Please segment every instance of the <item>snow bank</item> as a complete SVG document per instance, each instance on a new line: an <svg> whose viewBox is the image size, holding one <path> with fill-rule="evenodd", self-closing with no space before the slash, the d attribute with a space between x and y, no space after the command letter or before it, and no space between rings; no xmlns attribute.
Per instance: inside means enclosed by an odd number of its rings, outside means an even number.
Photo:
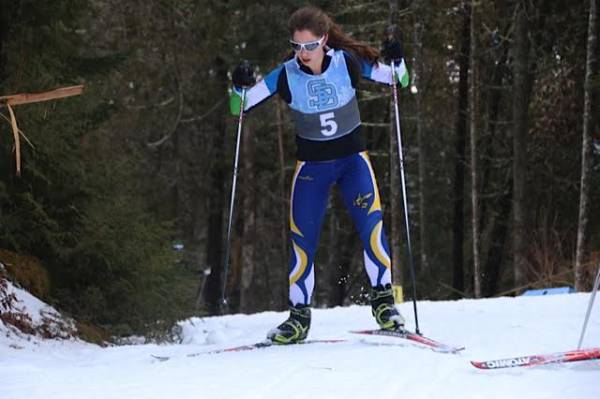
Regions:
<svg viewBox="0 0 600 399"><path fill-rule="evenodd" d="M10 281L1 277L5 267L0 262L0 276L2 287L0 291L0 345L8 343L14 347L20 347L24 342L38 342L44 339L52 338L59 339L72 339L77 333L75 322L71 319L60 314L57 310L35 297L25 290L16 286Z"/></svg>

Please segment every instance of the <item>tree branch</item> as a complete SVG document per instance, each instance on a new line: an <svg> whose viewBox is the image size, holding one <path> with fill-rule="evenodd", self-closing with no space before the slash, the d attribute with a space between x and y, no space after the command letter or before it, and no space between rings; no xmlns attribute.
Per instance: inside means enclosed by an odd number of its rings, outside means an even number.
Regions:
<svg viewBox="0 0 600 399"><path fill-rule="evenodd" d="M4 96L0 96L0 107L11 105L11 106L24 104L40 102L63 98L78 95L82 93L84 89L84 85L74 86L61 88L50 91L39 93L24 93Z"/></svg>

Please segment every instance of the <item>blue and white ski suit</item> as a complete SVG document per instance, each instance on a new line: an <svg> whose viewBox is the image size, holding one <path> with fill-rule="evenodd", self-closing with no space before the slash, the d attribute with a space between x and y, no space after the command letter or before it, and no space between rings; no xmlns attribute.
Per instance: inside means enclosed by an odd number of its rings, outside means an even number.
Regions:
<svg viewBox="0 0 600 399"><path fill-rule="evenodd" d="M314 286L314 261L320 233L330 190L333 184L337 184L363 243L365 268L372 287L391 284L391 265L387 238L384 231L380 198L374 172L360 130L360 118L355 88L361 77L378 82L392 84L392 67L379 63L373 65L344 50L328 49L325 56L321 75L314 75L310 69L300 63L295 57L275 68L262 80L248 90L245 110L249 110L277 93L289 104L296 128L297 154L299 159L292 179L290 221L292 252L289 270L289 300L292 305L310 304ZM397 68L396 74L401 77L407 72L403 61Z"/></svg>

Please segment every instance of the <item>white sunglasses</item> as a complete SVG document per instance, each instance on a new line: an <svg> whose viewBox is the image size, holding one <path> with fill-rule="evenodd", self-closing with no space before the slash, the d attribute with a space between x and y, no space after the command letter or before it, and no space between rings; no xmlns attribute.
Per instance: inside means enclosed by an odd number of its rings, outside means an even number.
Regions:
<svg viewBox="0 0 600 399"><path fill-rule="evenodd" d="M324 36L319 39L315 41L304 43L299 43L292 40L289 40L290 43L294 51L298 51L299 52L303 49L310 52L316 50L322 43L325 37L326 36Z"/></svg>

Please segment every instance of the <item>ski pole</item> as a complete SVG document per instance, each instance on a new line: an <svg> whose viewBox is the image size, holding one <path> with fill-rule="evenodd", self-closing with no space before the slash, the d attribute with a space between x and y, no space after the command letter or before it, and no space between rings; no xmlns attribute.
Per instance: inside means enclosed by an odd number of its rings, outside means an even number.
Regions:
<svg viewBox="0 0 600 399"><path fill-rule="evenodd" d="M247 88L242 87L241 100L238 125L236 145L233 173L233 178L231 190L228 223L223 270L223 281L221 294L221 306L226 306L227 304L226 291L229 265L231 232L232 228L233 216L238 169L239 155L244 113L244 106Z"/></svg>
<svg viewBox="0 0 600 399"><path fill-rule="evenodd" d="M402 143L398 99L397 87L395 73L395 62L392 60L392 92L394 107L399 159L399 163L401 178L401 182L402 188L405 225L407 241L407 246L409 261L409 266L411 275L413 290L413 306L415 321L415 332L420 335L418 320L418 316L416 299L417 297L415 271L411 245L409 221L406 184L404 170L404 164Z"/></svg>
<svg viewBox="0 0 600 399"><path fill-rule="evenodd" d="M598 270L597 276L596 276L587 310L586 313L583 326L579 340L577 350L581 349L582 343L589 319L595 298L595 297L600 285L600 264Z"/></svg>

